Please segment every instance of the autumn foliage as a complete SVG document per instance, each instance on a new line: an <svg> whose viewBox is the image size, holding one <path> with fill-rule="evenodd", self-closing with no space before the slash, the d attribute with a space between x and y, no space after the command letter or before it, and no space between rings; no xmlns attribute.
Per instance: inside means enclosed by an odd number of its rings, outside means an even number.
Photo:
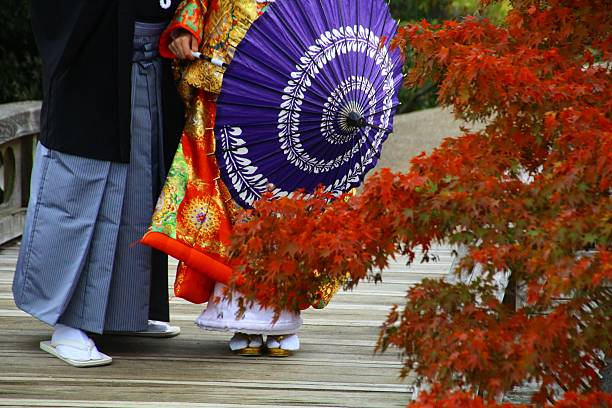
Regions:
<svg viewBox="0 0 612 408"><path fill-rule="evenodd" d="M322 284L350 277L348 286L359 282L386 265L387 259L397 253L408 254L413 261L421 249L427 257L433 245L443 242L468 248L456 272L472 269L477 263L483 267L482 278L468 284L426 280L408 290L406 304L395 308L383 324L378 349L399 348L404 360L403 375L412 372L432 386L430 393L423 394L417 407L483 406L526 380L541 384L533 402L545 404L556 399L558 407L611 406L611 398L597 391L602 354L611 355L612 299L609 287L612 276L612 81L610 68L603 63L612 59L612 19L608 0L516 0L502 27L473 17L432 26L426 22L402 28L394 42L414 55L406 86L413 86L429 79L439 83L439 104L452 107L458 119L486 123L485 129L446 139L432 154L414 157L406 174L383 169L369 178L359 196L331 201L322 192L308 199L261 200L248 215L251 220L236 227L233 253L237 268L249 283L241 288L247 299L258 297L267 307L299 309ZM492 276L498 271L509 271L525 298L514 307L496 300Z"/></svg>

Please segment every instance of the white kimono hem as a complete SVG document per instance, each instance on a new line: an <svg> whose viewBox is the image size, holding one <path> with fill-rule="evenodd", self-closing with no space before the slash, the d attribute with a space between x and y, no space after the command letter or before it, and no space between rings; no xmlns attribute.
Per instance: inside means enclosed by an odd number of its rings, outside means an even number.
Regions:
<svg viewBox="0 0 612 408"><path fill-rule="evenodd" d="M303 323L303 321L299 314L287 311L283 311L276 323L272 324L274 315L273 309L264 309L257 303L246 310L242 319L236 319L236 314L239 309L238 302L239 294L233 294L231 302L224 298L224 290L226 286L218 282L215 286L213 295L208 303L206 308L195 322L200 328L207 330L237 332L248 334L283 335L296 333ZM218 303L212 300L216 298L222 299Z"/></svg>

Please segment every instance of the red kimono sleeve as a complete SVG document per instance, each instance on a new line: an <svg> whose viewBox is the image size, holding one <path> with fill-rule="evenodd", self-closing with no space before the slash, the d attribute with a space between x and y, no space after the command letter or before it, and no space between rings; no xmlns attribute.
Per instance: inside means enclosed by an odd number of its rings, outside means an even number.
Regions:
<svg viewBox="0 0 612 408"><path fill-rule="evenodd" d="M160 56L167 58L175 58L176 56L169 50L168 46L173 40L173 33L178 29L182 29L191 33L197 40L199 45L201 44L204 30L204 21L209 5L207 0L183 0L177 9L174 17L170 24L164 31L161 36L159 44Z"/></svg>

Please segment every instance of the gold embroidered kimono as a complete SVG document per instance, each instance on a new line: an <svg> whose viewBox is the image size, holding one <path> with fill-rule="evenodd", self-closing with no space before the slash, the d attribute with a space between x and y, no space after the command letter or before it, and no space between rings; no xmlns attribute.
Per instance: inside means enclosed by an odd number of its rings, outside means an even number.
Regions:
<svg viewBox="0 0 612 408"><path fill-rule="evenodd" d="M220 91L224 69L204 60L196 60L188 63L176 62L175 72L179 78L178 86L186 107L186 125L170 171L154 212L150 229L142 239L143 243L169 254L180 261L175 284L175 295L195 303L207 302L216 281L227 284L232 272L227 263L227 253L232 226L237 209L226 187L220 178L215 155L214 127L216 106L215 101ZM197 38L200 53L230 63L235 49L252 23L266 8L269 3L252 0L184 0L178 8L173 21L164 32L160 41L160 54L165 57L175 58L168 48L174 31L178 29L187 30Z"/></svg>

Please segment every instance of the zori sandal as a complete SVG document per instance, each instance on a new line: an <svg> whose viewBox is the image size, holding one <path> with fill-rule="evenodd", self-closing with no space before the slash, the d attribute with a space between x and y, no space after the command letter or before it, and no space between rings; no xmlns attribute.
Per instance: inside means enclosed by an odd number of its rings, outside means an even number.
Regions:
<svg viewBox="0 0 612 408"><path fill-rule="evenodd" d="M112 364L112 358L98 351L97 350L93 342L91 339L86 343L68 340L52 341L40 341L40 349L50 354L75 367L81 368L88 367L96 367ZM82 351L84 351L91 356L95 354L97 357L84 360L77 360L62 354L58 349L60 346L73 348Z"/></svg>
<svg viewBox="0 0 612 408"><path fill-rule="evenodd" d="M254 357L262 355L263 341L263 337L260 335L249 335L242 333L236 333L230 341L230 349L239 355L243 356Z"/></svg>
<svg viewBox="0 0 612 408"><path fill-rule="evenodd" d="M295 334L291 334L287 335L268 335L266 342L266 346L267 352L270 357L288 357L292 355L294 351L299 350L300 346L299 341L299 337Z"/></svg>
<svg viewBox="0 0 612 408"><path fill-rule="evenodd" d="M177 336L181 333L180 327L176 326L172 326L166 322L151 320L149 320L147 329L143 331L131 332L105 332L105 334L117 336L145 337L156 338L169 338Z"/></svg>

